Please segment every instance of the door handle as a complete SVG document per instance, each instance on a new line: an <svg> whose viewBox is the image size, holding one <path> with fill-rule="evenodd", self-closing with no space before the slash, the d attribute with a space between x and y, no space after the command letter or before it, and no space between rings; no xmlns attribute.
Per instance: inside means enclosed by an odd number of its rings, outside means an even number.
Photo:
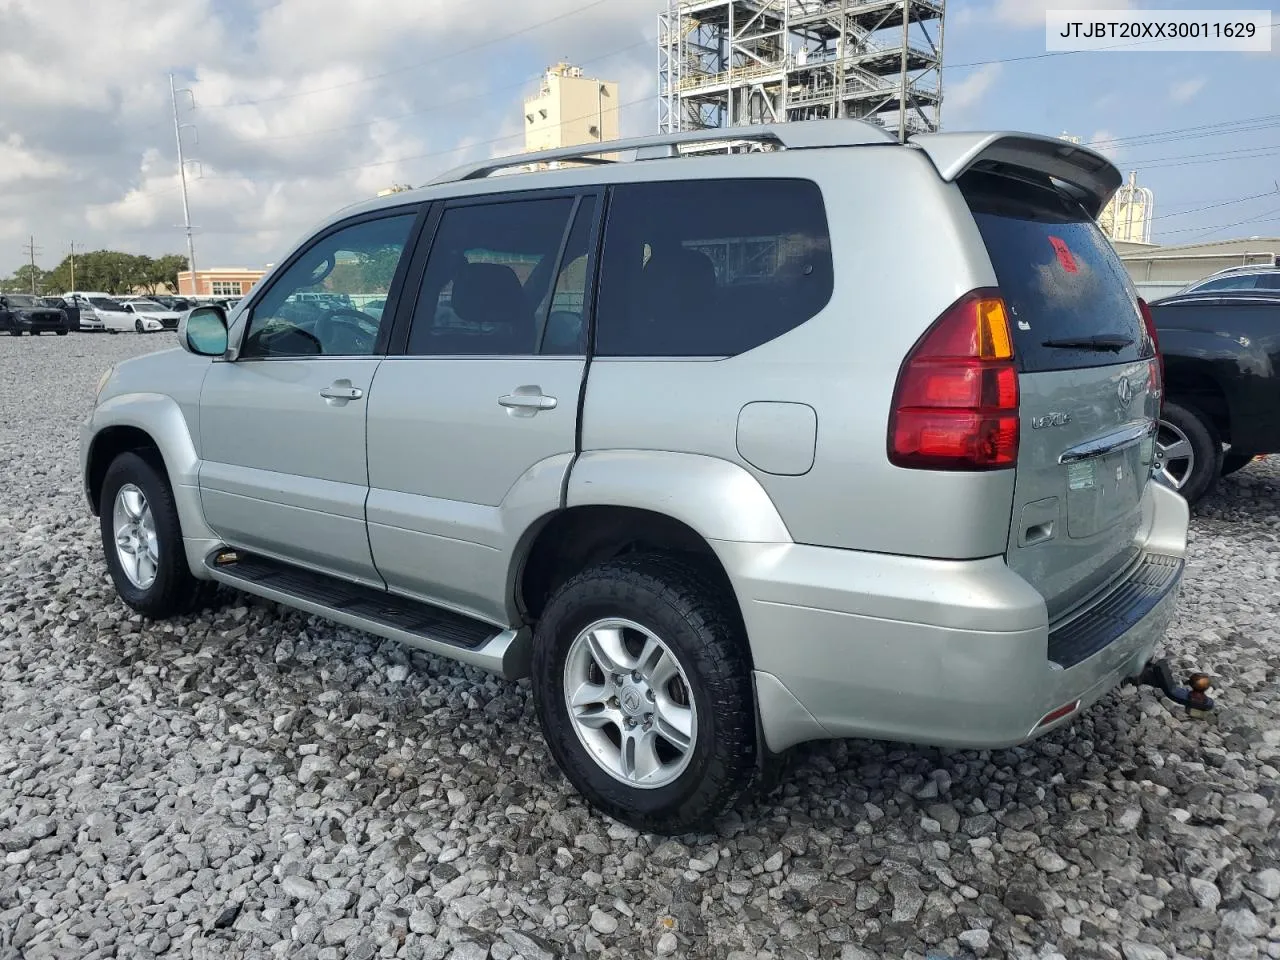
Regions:
<svg viewBox="0 0 1280 960"><path fill-rule="evenodd" d="M555 409L558 403L557 398L537 393L517 393L502 396L498 400L499 405L508 408L533 411Z"/></svg>
<svg viewBox="0 0 1280 960"><path fill-rule="evenodd" d="M343 402L361 399L364 395L361 389L350 385L350 381L338 381L319 391L320 396L327 401Z"/></svg>

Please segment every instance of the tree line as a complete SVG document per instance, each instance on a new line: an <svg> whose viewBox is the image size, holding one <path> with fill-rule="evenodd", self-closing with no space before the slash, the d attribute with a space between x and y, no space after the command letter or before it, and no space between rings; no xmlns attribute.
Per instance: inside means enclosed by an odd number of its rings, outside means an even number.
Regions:
<svg viewBox="0 0 1280 960"><path fill-rule="evenodd" d="M126 294L141 289L153 295L163 285L176 292L178 273L187 269L188 263L186 256L171 254L155 258L107 250L98 250L74 255L74 280L72 268L72 256L68 255L52 270L43 270L37 265L34 269L35 290L40 295L57 295L74 289L99 291L111 294ZM26 263L9 277L0 281L0 291L30 293L32 288L33 267Z"/></svg>

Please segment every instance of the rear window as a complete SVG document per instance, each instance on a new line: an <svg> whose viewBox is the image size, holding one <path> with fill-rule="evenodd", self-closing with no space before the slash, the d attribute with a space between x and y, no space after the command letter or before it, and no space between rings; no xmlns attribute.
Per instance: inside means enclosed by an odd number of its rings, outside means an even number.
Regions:
<svg viewBox="0 0 1280 960"><path fill-rule="evenodd" d="M613 188L605 234L597 315L596 353L601 356L731 356L753 349L807 322L825 307L833 292L833 273L829 235L822 195L816 183L802 180L752 179L744 180L704 180L626 184Z"/></svg>
<svg viewBox="0 0 1280 960"><path fill-rule="evenodd" d="M960 185L982 236L1008 308L1018 363L1024 373L1109 365L1142 359L1154 355L1137 306L1136 294L1125 269L1107 239L1079 205L1046 182L1040 183L985 173L973 173L961 178ZM1104 349L1075 344L1099 338L1127 345Z"/></svg>

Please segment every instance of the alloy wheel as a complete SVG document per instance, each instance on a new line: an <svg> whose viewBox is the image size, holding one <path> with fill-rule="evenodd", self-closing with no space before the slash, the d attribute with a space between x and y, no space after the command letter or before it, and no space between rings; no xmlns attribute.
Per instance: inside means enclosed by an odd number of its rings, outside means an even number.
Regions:
<svg viewBox="0 0 1280 960"><path fill-rule="evenodd" d="M692 758L697 734L697 708L686 676L672 650L655 633L628 619L612 618L595 621L582 630L570 645L564 663L564 693L567 711L580 742L597 764L614 778L632 787L654 789L669 785L683 773Z"/></svg>

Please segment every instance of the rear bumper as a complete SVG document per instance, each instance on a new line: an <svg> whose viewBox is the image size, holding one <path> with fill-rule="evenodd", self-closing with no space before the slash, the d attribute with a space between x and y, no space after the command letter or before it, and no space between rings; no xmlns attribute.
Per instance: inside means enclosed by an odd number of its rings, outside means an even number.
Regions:
<svg viewBox="0 0 1280 960"><path fill-rule="evenodd" d="M1187 504L1176 494L1153 486L1144 527L1145 555L1175 568L1122 623L1113 623L1107 642L1066 668L1050 660L1050 626L1042 597L999 558L970 561L941 561L793 545L714 543L737 590L752 647L761 720L766 742L775 751L811 739L856 737L960 748L999 748L1019 744L1064 724L1146 664L1173 617L1180 586L1188 520ZM1131 588L1134 569L1073 618L1088 617ZM1075 711L1041 726L1046 714L1078 701ZM1054 624L1056 637L1071 624Z"/></svg>

